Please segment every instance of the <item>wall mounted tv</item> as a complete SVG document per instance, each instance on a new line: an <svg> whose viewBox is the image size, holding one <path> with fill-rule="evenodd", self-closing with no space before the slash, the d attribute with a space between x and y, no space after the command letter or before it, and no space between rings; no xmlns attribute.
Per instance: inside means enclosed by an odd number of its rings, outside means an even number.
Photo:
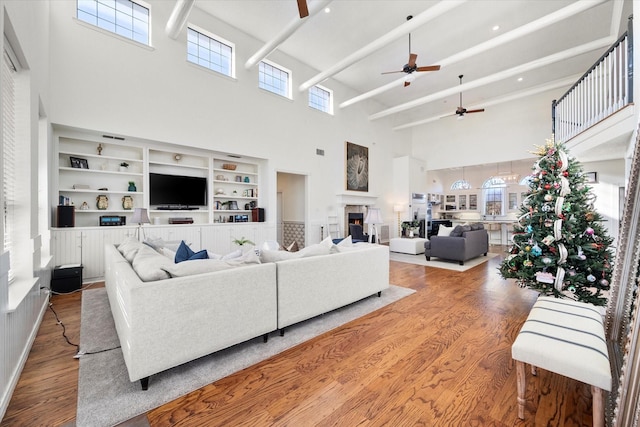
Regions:
<svg viewBox="0 0 640 427"><path fill-rule="evenodd" d="M198 206L207 206L207 180L203 177L197 177L177 175L170 175L154 173L149 173L149 185L150 205L154 206L158 209L197 209Z"/></svg>

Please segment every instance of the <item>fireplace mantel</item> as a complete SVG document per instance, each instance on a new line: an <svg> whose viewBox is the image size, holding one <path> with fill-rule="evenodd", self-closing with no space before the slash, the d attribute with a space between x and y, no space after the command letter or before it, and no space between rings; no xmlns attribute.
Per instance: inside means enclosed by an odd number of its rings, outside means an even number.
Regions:
<svg viewBox="0 0 640 427"><path fill-rule="evenodd" d="M375 204L379 196L366 195L357 193L342 193L337 195L338 205L342 207L349 205L371 206Z"/></svg>

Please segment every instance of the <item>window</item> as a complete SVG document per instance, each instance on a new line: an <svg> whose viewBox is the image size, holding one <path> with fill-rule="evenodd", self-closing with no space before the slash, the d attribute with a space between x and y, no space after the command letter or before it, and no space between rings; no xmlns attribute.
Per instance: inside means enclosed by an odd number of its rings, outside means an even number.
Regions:
<svg viewBox="0 0 640 427"><path fill-rule="evenodd" d="M219 41L217 36L204 34L202 30L196 30L189 26L187 37L187 60L191 62L230 77L234 77L235 72L233 52L234 52L234 47L232 43Z"/></svg>
<svg viewBox="0 0 640 427"><path fill-rule="evenodd" d="M12 250L15 239L15 184L15 127L16 123L15 108L15 80L16 66L17 62L12 61L10 54L5 50L3 56L2 73L2 92L3 140L3 160L2 164L3 184L3 248L4 251L10 252L10 263L14 264L14 258L15 254ZM14 269L10 267L9 274L9 280L13 280Z"/></svg>
<svg viewBox="0 0 640 427"><path fill-rule="evenodd" d="M261 61L259 65L259 87L266 90L288 98L290 98L291 88L291 84L290 71L276 65L267 61Z"/></svg>
<svg viewBox="0 0 640 427"><path fill-rule="evenodd" d="M149 9L129 0L77 0L77 18L80 20L127 38L143 44L149 45Z"/></svg>
<svg viewBox="0 0 640 427"><path fill-rule="evenodd" d="M464 190L471 189L471 186L469 182L463 179L462 180L458 180L454 182L451 186L451 190Z"/></svg>
<svg viewBox="0 0 640 427"><path fill-rule="evenodd" d="M492 215L496 216L505 214L503 209L506 187L506 183L501 179L496 177L492 177L483 184L483 191L485 203L484 215Z"/></svg>
<svg viewBox="0 0 640 427"><path fill-rule="evenodd" d="M320 86L314 86L309 89L309 106L313 108L324 112L329 114L333 114L332 90L331 91Z"/></svg>

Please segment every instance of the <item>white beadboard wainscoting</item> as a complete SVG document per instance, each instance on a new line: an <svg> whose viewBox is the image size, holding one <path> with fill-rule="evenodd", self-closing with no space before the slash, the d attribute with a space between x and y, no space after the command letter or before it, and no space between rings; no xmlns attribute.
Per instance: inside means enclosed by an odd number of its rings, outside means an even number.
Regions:
<svg viewBox="0 0 640 427"><path fill-rule="evenodd" d="M9 300L10 293L8 280L9 258L9 252L0 255L0 359L1 363L0 374L0 420L4 417L8 405L38 331L43 316L48 306L48 291L40 287L48 288L50 282L52 265L50 257L43 261L42 265L34 267L34 280L30 281L31 285L19 302ZM40 252L38 248L33 259L40 259Z"/></svg>
<svg viewBox="0 0 640 427"><path fill-rule="evenodd" d="M59 228L51 230L51 252L53 256L53 265L83 264L83 282L102 280L104 276L104 244L119 244L127 237L136 235L137 226L108 226L106 227ZM195 251L204 249L221 254L226 254L237 248L232 241L243 237L253 241L258 248L267 240L275 240L276 233L274 225L264 222L249 222L233 224L198 224L176 225L144 225L140 238L161 238L166 241L179 241L184 240Z"/></svg>

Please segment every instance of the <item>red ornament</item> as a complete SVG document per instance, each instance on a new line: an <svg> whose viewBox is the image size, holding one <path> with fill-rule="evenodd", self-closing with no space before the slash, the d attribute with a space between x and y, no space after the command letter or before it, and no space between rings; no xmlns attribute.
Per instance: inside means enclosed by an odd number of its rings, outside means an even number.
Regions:
<svg viewBox="0 0 640 427"><path fill-rule="evenodd" d="M546 175L547 173L547 171L546 170L542 170L541 173L542 175Z"/></svg>
<svg viewBox="0 0 640 427"><path fill-rule="evenodd" d="M564 177L568 177L569 175L568 171L564 170L566 171L562 171L564 172L562 173Z"/></svg>
<svg viewBox="0 0 640 427"><path fill-rule="evenodd" d="M545 184L544 187L544 189L548 190L551 189L551 185L549 184Z"/></svg>

